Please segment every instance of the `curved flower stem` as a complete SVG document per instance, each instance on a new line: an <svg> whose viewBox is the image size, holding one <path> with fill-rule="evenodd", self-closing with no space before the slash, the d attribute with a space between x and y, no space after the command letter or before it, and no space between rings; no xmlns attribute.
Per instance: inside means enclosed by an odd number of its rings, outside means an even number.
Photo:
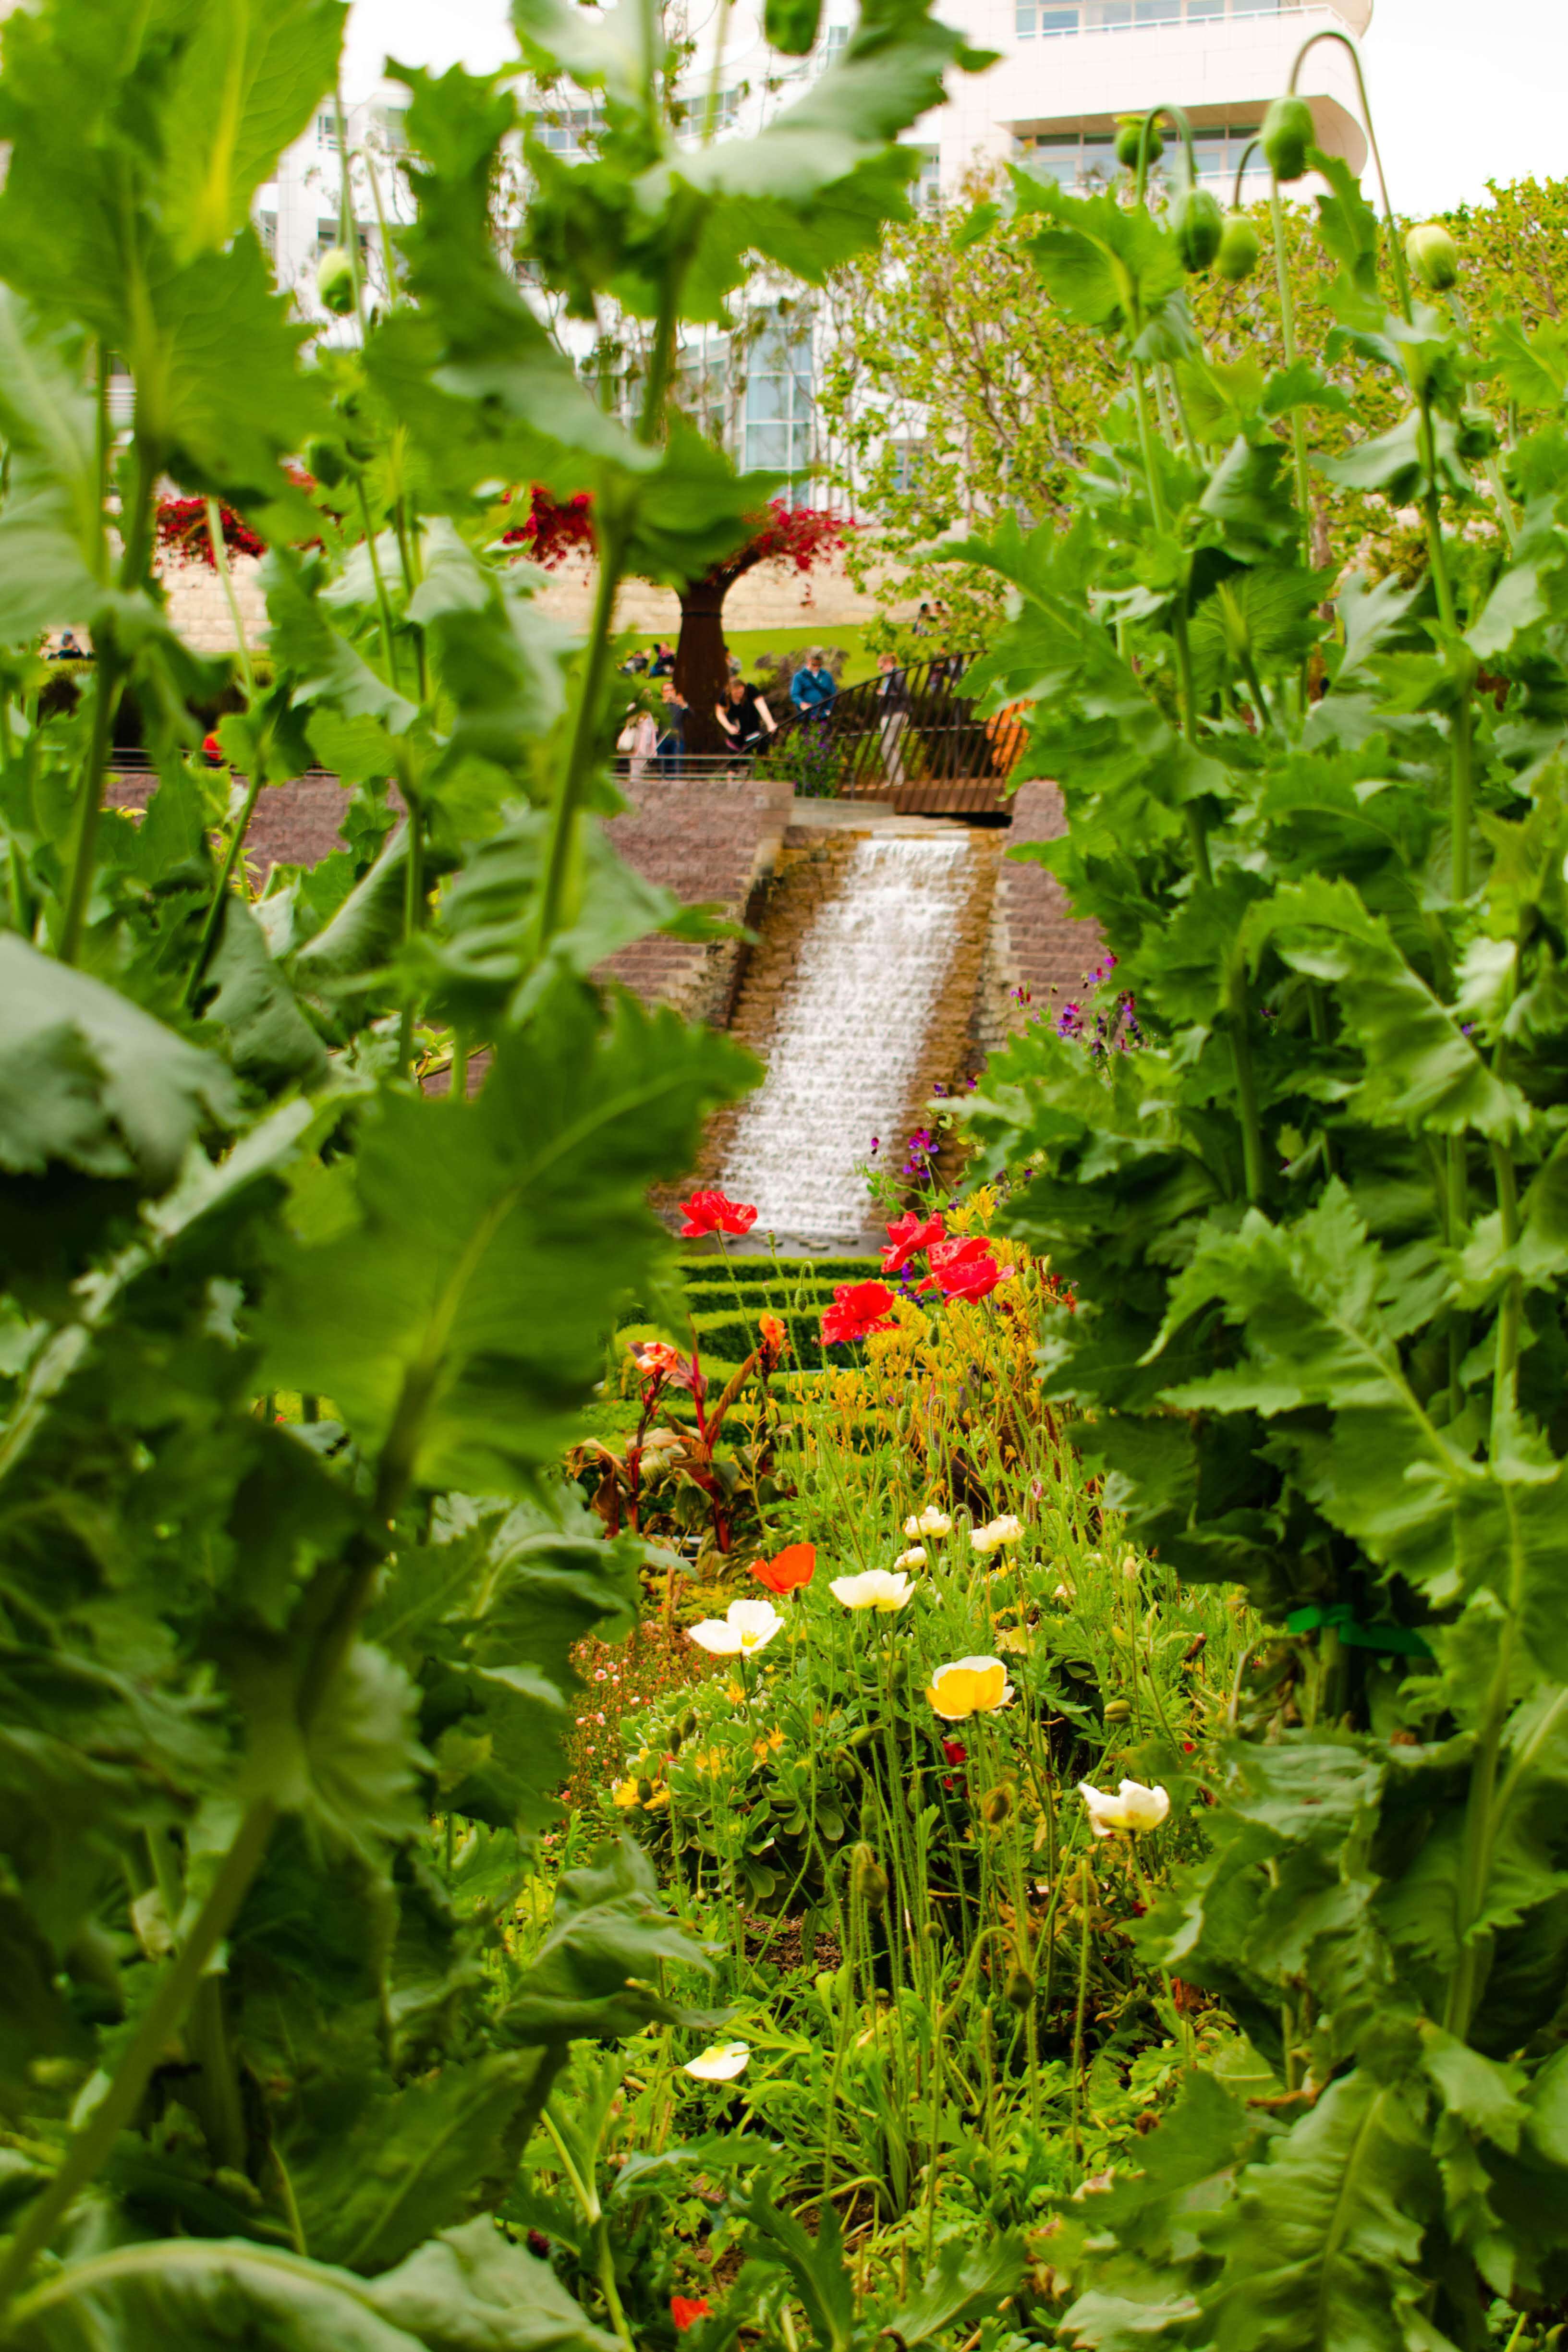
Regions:
<svg viewBox="0 0 1568 2352"><path fill-rule="evenodd" d="M1408 276L1391 203L1358 49L1349 36L1331 29L1313 33L1300 47L1292 66L1288 89L1294 96L1300 69L1310 50L1321 41L1333 41L1344 48L1350 57L1357 86L1364 127L1376 172L1387 231L1391 257L1402 313L1408 322L1411 315L1411 299Z"/></svg>

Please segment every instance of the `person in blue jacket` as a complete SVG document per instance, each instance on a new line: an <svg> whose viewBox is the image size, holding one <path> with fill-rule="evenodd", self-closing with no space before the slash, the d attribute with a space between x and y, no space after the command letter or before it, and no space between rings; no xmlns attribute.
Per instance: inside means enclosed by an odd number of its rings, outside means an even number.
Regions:
<svg viewBox="0 0 1568 2352"><path fill-rule="evenodd" d="M835 698L836 688L832 676L826 667L821 647L813 647L806 654L805 665L795 673L791 687L791 699L797 712L803 716L824 711Z"/></svg>

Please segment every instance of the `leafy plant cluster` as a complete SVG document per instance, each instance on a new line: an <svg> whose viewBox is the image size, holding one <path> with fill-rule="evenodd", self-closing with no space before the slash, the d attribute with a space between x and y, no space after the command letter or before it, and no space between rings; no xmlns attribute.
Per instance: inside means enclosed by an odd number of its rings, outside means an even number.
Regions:
<svg viewBox="0 0 1568 2352"><path fill-rule="evenodd" d="M1258 2105L1197 2072L1136 2173L1063 2225L1058 2267L1078 2291L1063 2324L1079 2345L1476 2347L1489 2340L1493 2298L1549 2318L1568 2287L1568 1929L1564 1224L1568 468L1561 331L1462 308L1441 236L1389 246L1343 168L1316 155L1332 324L1321 350L1288 336L1276 366L1217 358L1197 334L1177 236L1144 208L1014 178L1016 224L1056 308L1097 336L1123 384L1061 526L1004 527L960 552L993 568L1014 615L970 683L1035 704L1023 772L1060 779L1069 830L1039 855L1104 931L1143 1034L1140 1050L1095 1059L1044 1022L1018 1034L961 1109L973 1139L1016 1179L1001 1216L1074 1287L1039 1358L1083 1460L1135 1538L1185 1580L1240 1586L1269 1629L1236 1684L1236 1731L1217 1760L1206 1854L1178 1868L1137 1931L1142 1958L1222 1999L1284 2084ZM1415 512L1425 549L1417 578L1371 580L1321 563L1312 511L1321 481ZM1376 374L1375 408L1352 402L1342 369Z"/></svg>
<svg viewBox="0 0 1568 2352"><path fill-rule="evenodd" d="M820 300L826 352L821 410L832 477L878 527L849 545L849 567L863 573L896 556L910 595L941 596L952 604L962 644L980 645L1003 607L997 577L982 567L954 571L942 540L989 532L1005 516L1062 520L1075 509L1078 478L1119 383L1117 361L1095 326L1063 304L1033 266L1030 217L998 203L994 179L976 177L943 209L889 231L877 251L837 270ZM1558 180L1493 187L1489 202L1450 216L1459 258L1458 299L1479 324L1513 314L1553 348L1568 298L1568 183ZM1336 454L1396 421L1400 404L1391 378L1363 353L1343 345L1328 354L1335 257L1320 245L1314 210L1286 189L1280 224L1289 267L1294 339L1310 351L1348 404L1319 413L1316 428L1324 454ZM1412 585L1423 568L1420 530L1397 499L1321 475L1311 484L1315 562L1338 562ZM1227 366L1280 369L1286 332L1274 270L1268 260L1241 281L1213 274L1188 284L1194 323L1211 358ZM1268 243L1272 226L1267 203L1249 205L1245 216ZM1382 283L1392 299L1393 272L1384 265Z"/></svg>
<svg viewBox="0 0 1568 2352"><path fill-rule="evenodd" d="M0 1937L8 1994L0 2038L0 2337L26 2348L230 2341L374 2352L631 2344L631 2326L668 2342L668 2258L617 2278L601 2199L578 2174L584 2306L506 2210L538 2126L550 2143L574 2041L686 2030L709 1958L667 1916L634 1847L577 1856L542 1910L538 1841L553 1817L579 1640L626 1622L643 1543L608 1543L557 1473L602 1375L604 1338L628 1300L660 1295L672 1258L646 1194L690 1165L704 1115L755 1076L742 1051L592 980L604 957L649 929L700 920L618 866L610 850L614 591L626 568L685 579L731 551L766 494L666 411L679 320L721 317L756 255L819 273L900 212L910 158L888 145L968 54L915 0L878 0L838 62L754 142L681 152L663 120L663 37L650 0L607 14L527 0L517 16L526 61L601 97L608 129L591 163L534 154L522 258L571 309L615 303L647 322L651 370L633 430L597 405L493 247L490 198L517 123L514 74L406 73L413 222L390 236L374 310L349 248L348 341L320 347L275 289L248 213L257 189L334 83L342 0L47 0L5 25L0 208L0 821L5 868L0 950ZM230 682L173 630L154 574L155 516L167 494L202 501L220 575L232 515L266 542L267 671L242 642L216 770L193 714ZM546 625L501 537L498 483L593 496L600 595L585 645ZM254 896L243 848L258 793L316 761L353 786L344 851ZM116 720L133 696L158 782L139 821L104 804ZM53 709L37 645L62 624L90 636L89 691ZM990 2294L950 2263L905 2315L909 2343ZM763 2284L792 2276L791 2225L748 2188ZM842 2262L816 2306L836 2347L863 2324ZM655 2226L674 2159L635 2204L643 2244ZM108 398L110 374L130 378L133 424Z"/></svg>

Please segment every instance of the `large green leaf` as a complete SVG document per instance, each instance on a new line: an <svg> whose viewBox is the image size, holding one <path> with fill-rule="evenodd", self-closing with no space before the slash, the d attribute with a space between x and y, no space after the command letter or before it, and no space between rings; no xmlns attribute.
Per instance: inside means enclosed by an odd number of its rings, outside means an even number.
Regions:
<svg viewBox="0 0 1568 2352"><path fill-rule="evenodd" d="M432 2080L380 2095L363 2108L347 2128L331 2127L314 2150L283 2147L308 2242L317 2258L373 2276L391 2267L440 2229L468 2218L515 2166L512 2129L527 2105L537 2060L521 2053L445 2065Z"/></svg>
<svg viewBox="0 0 1568 2352"><path fill-rule="evenodd" d="M1232 2352L1406 2352L1428 2284L1422 2261L1424 2228L1437 2200L1436 2168L1423 2131L1421 2104L1399 2086L1359 2070L1331 2084L1313 2108L1237 2179L1235 2199L1205 2234L1208 2250L1223 2258L1223 2269L1202 2298L1215 2344Z"/></svg>
<svg viewBox="0 0 1568 2352"><path fill-rule="evenodd" d="M377 1452L390 1443L419 1484L508 1492L557 1453L602 1369L602 1332L657 1254L662 1234L644 1203L647 1184L689 1167L704 1110L744 1085L752 1066L739 1046L688 1031L672 1013L647 1012L623 997L601 1033L596 1000L576 983L561 983L524 1034L500 1040L485 1088L475 1102L382 1094L363 1124L347 1222L326 1243L299 1245L282 1263L264 1314L271 1376L279 1385L332 1396L363 1446Z"/></svg>
<svg viewBox="0 0 1568 2352"><path fill-rule="evenodd" d="M58 1164L95 1176L131 1179L148 1194L165 1192L176 1178L188 1146L200 1131L233 1121L237 1109L233 1081L219 1058L188 1045L106 985L37 953L14 934L0 935L0 1167L20 1175L39 1175Z"/></svg>
<svg viewBox="0 0 1568 2352"><path fill-rule="evenodd" d="M219 248L246 223L257 187L271 174L278 157L308 126L321 95L334 86L348 0L226 0L202 10L195 32L182 50L171 91L171 110L184 129L166 154L164 188L171 234L183 259L204 248Z"/></svg>

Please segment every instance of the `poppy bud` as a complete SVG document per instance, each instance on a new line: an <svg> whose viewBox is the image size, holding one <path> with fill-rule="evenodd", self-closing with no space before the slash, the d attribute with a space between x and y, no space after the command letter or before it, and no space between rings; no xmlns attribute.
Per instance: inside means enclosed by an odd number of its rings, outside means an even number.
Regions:
<svg viewBox="0 0 1568 2352"><path fill-rule="evenodd" d="M303 452L304 463L313 480L328 488L333 488L342 483L348 470L344 451L331 441L317 436L306 441Z"/></svg>
<svg viewBox="0 0 1568 2352"><path fill-rule="evenodd" d="M853 1893L871 1909L879 1910L885 1903L889 1889L889 1880L886 1873L878 1863L871 1847L861 1842L851 1852L851 1882Z"/></svg>
<svg viewBox="0 0 1568 2352"><path fill-rule="evenodd" d="M1223 218L1216 198L1206 189L1189 187L1177 198L1172 211L1172 224L1184 269L1190 274L1205 273L1213 264L1223 236Z"/></svg>
<svg viewBox="0 0 1568 2352"><path fill-rule="evenodd" d="M347 316L354 308L354 267L350 256L342 247L334 247L322 255L318 264L316 283L318 298L328 311L335 316Z"/></svg>
<svg viewBox="0 0 1568 2352"><path fill-rule="evenodd" d="M1139 163L1145 120L1144 115L1121 117L1116 138L1116 152L1119 163L1129 171L1135 171ZM1163 141L1157 125L1150 123L1148 154L1151 164L1158 160L1163 152Z"/></svg>
<svg viewBox="0 0 1568 2352"><path fill-rule="evenodd" d="M1216 258L1217 273L1228 283L1238 284L1251 275L1259 258L1260 240L1257 228L1246 215L1233 212L1225 221Z"/></svg>
<svg viewBox="0 0 1568 2352"><path fill-rule="evenodd" d="M679 1728L683 1738L690 1738L697 1730L698 1723L695 1712L689 1710L681 1719Z"/></svg>
<svg viewBox="0 0 1568 2352"><path fill-rule="evenodd" d="M1268 109L1262 126L1261 143L1275 177L1282 184L1300 180L1306 173L1308 151L1316 143L1315 125L1309 104L1300 97L1288 96L1275 100Z"/></svg>
<svg viewBox="0 0 1568 2352"><path fill-rule="evenodd" d="M1106 1704L1103 1709L1103 1718L1108 1723L1120 1723L1129 1719L1131 1713L1131 1704L1124 1700L1114 1700Z"/></svg>
<svg viewBox="0 0 1568 2352"><path fill-rule="evenodd" d="M666 1742L667 1749L671 1758L679 1754L683 1742L683 1735L679 1725L671 1726L668 1733Z"/></svg>
<svg viewBox="0 0 1568 2352"><path fill-rule="evenodd" d="M823 1971L816 1974L814 1979L814 1987L818 1998L825 2009L832 2009L838 1990L836 1975L831 1971Z"/></svg>
<svg viewBox="0 0 1568 2352"><path fill-rule="evenodd" d="M817 37L821 0L766 0L764 17L764 37L769 45L784 55L804 56L810 52Z"/></svg>
<svg viewBox="0 0 1568 2352"><path fill-rule="evenodd" d="M986 1791L981 1800L979 1808L982 1818L989 1827L998 1827L1005 1823L1013 1811L1014 1799L1011 1788L1005 1784L998 1784Z"/></svg>
<svg viewBox="0 0 1568 2352"><path fill-rule="evenodd" d="M636 1783L636 1791L639 1803L646 1805L653 1794L652 1782L646 1778L639 1778Z"/></svg>
<svg viewBox="0 0 1568 2352"><path fill-rule="evenodd" d="M1457 436L1458 454L1468 462L1483 462L1496 452L1499 440L1498 430L1492 420L1482 412L1466 410L1459 417Z"/></svg>
<svg viewBox="0 0 1568 2352"><path fill-rule="evenodd" d="M1021 2013L1026 2013L1033 2003L1036 1990L1034 1980L1028 1970L1020 1965L1015 1964L1008 1973L1004 1987L1005 1998L1014 2009Z"/></svg>
<svg viewBox="0 0 1568 2352"><path fill-rule="evenodd" d="M1445 292L1458 284L1459 254L1451 234L1441 222L1428 222L1411 230L1405 240L1405 256L1413 276L1429 291Z"/></svg>

